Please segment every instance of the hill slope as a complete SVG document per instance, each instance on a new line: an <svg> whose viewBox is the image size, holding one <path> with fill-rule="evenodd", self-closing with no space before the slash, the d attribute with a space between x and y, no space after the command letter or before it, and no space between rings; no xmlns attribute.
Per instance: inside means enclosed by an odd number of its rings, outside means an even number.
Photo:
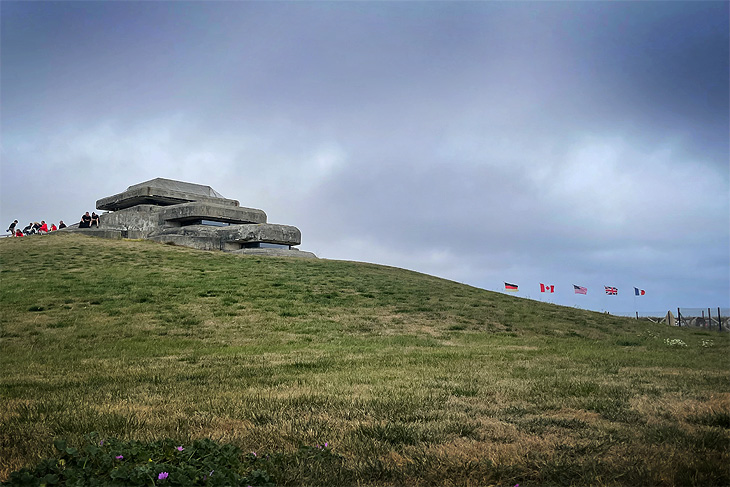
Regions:
<svg viewBox="0 0 730 487"><path fill-rule="evenodd" d="M371 484L584 485L730 485L728 335L682 329L515 298L400 269L352 262L245 257L135 241L112 241L58 234L0 241L2 336L0 344L0 478L50 452L53 437L78 441L87 433L144 440L166 437L185 439L206 437L262 452L294 451L298 445L332 444L342 462L316 467L295 461L275 473L280 484Z"/></svg>

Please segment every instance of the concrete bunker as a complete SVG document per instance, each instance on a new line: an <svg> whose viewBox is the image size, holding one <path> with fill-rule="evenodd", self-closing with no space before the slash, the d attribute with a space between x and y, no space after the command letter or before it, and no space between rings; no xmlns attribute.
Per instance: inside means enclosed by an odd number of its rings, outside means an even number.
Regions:
<svg viewBox="0 0 730 487"><path fill-rule="evenodd" d="M123 238L146 239L205 250L220 250L234 253L306 257L316 257L313 253L301 251L294 247L301 244L301 231L293 226L268 223L266 213L258 209L241 207L238 201L226 198L208 186L161 178L157 178L128 187L126 191L96 201L96 209L106 211L100 215L99 227L80 229L76 224L64 230L109 238Z"/></svg>

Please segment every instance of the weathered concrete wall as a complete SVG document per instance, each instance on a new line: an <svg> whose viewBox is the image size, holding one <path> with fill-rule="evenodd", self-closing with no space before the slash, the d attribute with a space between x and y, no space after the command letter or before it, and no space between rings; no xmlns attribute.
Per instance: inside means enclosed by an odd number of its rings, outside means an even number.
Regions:
<svg viewBox="0 0 730 487"><path fill-rule="evenodd" d="M135 232L135 237L129 238L143 238L159 230L161 224L159 215L162 207L154 205L139 205L100 215L100 228L107 229L116 229Z"/></svg>
<svg viewBox="0 0 730 487"><path fill-rule="evenodd" d="M270 224L238 224L221 227L202 225L191 225L180 227L163 229L148 237L157 240L164 241L164 237L173 235L205 237L231 245L226 245L224 249L229 250L241 248L245 243L259 242L293 246L301 244L301 233L298 228L286 225Z"/></svg>
<svg viewBox="0 0 730 487"><path fill-rule="evenodd" d="M259 255L281 257L310 258L317 258L315 254L311 252L303 251L294 248L290 249L262 248L248 248L232 251L231 253L242 255Z"/></svg>
<svg viewBox="0 0 730 487"><path fill-rule="evenodd" d="M262 210L242 207L234 207L198 201L196 202L185 203L161 208L159 212L159 216L166 224L173 223L178 223L171 226L179 226L189 221L209 220L230 223L266 223L267 216Z"/></svg>
<svg viewBox="0 0 730 487"><path fill-rule="evenodd" d="M124 236L122 231L113 229L91 228L78 228L78 226L71 226L58 230L60 232L66 232L83 234L85 235L98 237L112 239L120 239Z"/></svg>
<svg viewBox="0 0 730 487"><path fill-rule="evenodd" d="M168 234L148 237L146 238L149 240L165 243L169 243L201 250L224 250L224 245L222 241L214 237L190 235Z"/></svg>
<svg viewBox="0 0 730 487"><path fill-rule="evenodd" d="M242 244L250 242L261 242L285 245L299 245L301 242L301 233L298 228L292 226L275 224L243 224L241 225L233 225L226 227L221 227L220 233L227 242L236 242Z"/></svg>

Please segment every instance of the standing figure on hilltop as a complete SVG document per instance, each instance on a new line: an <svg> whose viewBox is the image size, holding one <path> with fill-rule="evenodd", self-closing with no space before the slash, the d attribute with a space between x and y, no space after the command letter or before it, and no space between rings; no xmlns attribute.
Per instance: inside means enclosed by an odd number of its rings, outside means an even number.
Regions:
<svg viewBox="0 0 730 487"><path fill-rule="evenodd" d="M93 226L95 225L98 229L99 225L99 216L94 212L92 212L91 218L91 222L90 226L94 227Z"/></svg>
<svg viewBox="0 0 730 487"><path fill-rule="evenodd" d="M11 236L15 236L15 228L18 223L18 220L13 220L15 221L11 223L7 230L11 235Z"/></svg>
<svg viewBox="0 0 730 487"><path fill-rule="evenodd" d="M88 211L81 217L81 220L78 228L90 228L92 219Z"/></svg>

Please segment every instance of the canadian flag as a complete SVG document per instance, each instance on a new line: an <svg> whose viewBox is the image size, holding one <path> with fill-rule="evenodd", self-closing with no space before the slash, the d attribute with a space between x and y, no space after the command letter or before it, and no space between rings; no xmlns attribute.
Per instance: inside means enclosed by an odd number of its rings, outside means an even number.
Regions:
<svg viewBox="0 0 730 487"><path fill-rule="evenodd" d="M540 288L541 292L555 293L554 292L554 285L547 285L540 283Z"/></svg>

